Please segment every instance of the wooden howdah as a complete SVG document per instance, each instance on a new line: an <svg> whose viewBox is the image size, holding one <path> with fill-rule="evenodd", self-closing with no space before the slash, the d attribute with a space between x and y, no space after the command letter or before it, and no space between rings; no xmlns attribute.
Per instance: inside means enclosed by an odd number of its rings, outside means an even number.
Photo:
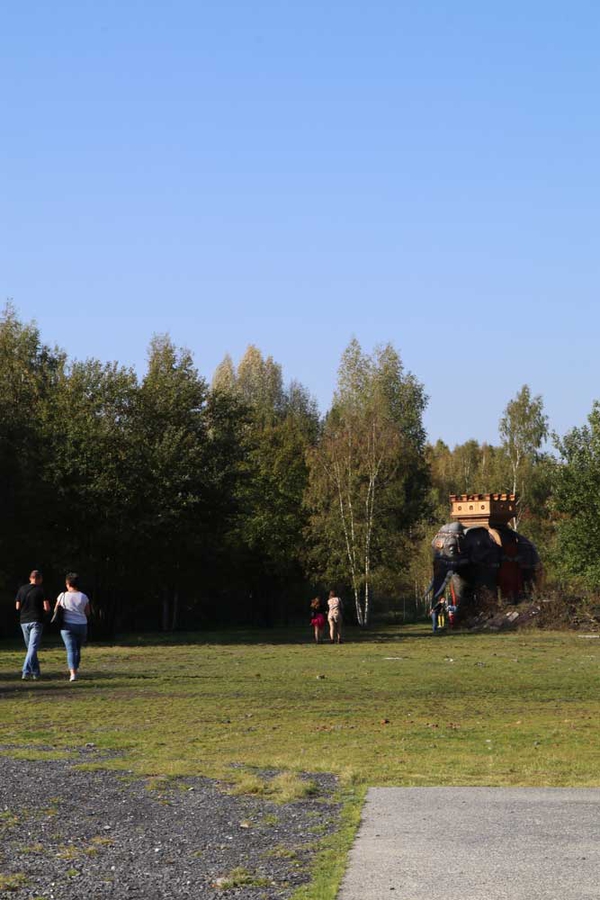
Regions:
<svg viewBox="0 0 600 900"><path fill-rule="evenodd" d="M496 494L489 493L485 494L474 494L450 495L451 509L451 517L462 524L466 528L477 526L485 527L491 530L498 526L505 526L516 516L517 506L517 496L512 493L502 493Z"/></svg>

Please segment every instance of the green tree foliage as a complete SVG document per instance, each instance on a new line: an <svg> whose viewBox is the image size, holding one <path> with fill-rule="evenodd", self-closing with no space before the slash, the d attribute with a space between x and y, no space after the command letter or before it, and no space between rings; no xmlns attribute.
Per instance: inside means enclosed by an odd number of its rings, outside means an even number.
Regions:
<svg viewBox="0 0 600 900"><path fill-rule="evenodd" d="M366 355L354 339L344 353L339 369L338 386L332 407L325 420L318 444L309 455L310 475L307 503L311 511L309 534L313 566L327 578L348 583L353 593L358 624L368 625L371 609L371 592L378 579L383 583L390 570L401 570L404 539L422 514L427 480L427 471L424 453L425 439L422 416L426 401L422 385L409 373L405 373L399 355L391 345L378 348L373 355Z"/></svg>
<svg viewBox="0 0 600 900"><path fill-rule="evenodd" d="M543 402L541 396L532 397L528 385L523 385L515 398L508 403L499 425L499 431L503 446L510 462L512 479L511 492L518 494L517 515L515 519L515 528L519 524L523 510L527 507L535 475L534 471L536 464L539 460L541 447L548 434L548 420L543 410Z"/></svg>
<svg viewBox="0 0 600 900"><path fill-rule="evenodd" d="M354 340L343 354L333 404L322 422L314 400L297 381L284 386L281 366L251 344L236 367L228 355L216 370L210 389L195 367L191 353L161 334L152 340L143 378L113 362L69 361L63 352L45 345L35 324L23 324L9 305L0 320L0 599L14 629L14 590L33 566L43 568L50 590L61 590L65 570L79 570L94 604L96 630L190 627L208 620L273 623L302 608L317 583L352 590L358 621L366 625L376 602L396 598L412 584L416 594L425 578L432 530L448 518L448 494L503 491L515 485L525 500L520 510L523 531L544 548L554 542L555 522L549 513L551 489L564 555L557 564L563 577L578 578L591 585L597 577L596 476L599 411L595 406L587 426L569 433L558 445L563 457L560 464L540 450L548 428L541 401L525 386L508 406L501 422L501 447L469 441L452 449L442 442L427 448L422 420L426 399L421 382L404 370L399 354L388 344L367 355Z"/></svg>
<svg viewBox="0 0 600 900"><path fill-rule="evenodd" d="M236 467L234 496L236 511L228 542L233 557L237 560L238 592L247 598L246 612L253 621L271 625L276 617L286 618L289 599L294 586L303 583L301 561L306 512L303 506L303 497L307 481L306 451L314 442L318 426L318 414L315 403L302 386L295 382L284 389L281 368L271 357L265 359L257 347L250 345L235 371L227 357L218 368L213 379L213 395L237 403L237 430L240 452Z"/></svg>
<svg viewBox="0 0 600 900"><path fill-rule="evenodd" d="M187 349L177 349L166 334L153 337L149 351L147 372L140 386L136 408L136 432L141 458L144 484L140 496L138 527L146 545L154 548L146 566L145 575L161 598L161 620L163 628L176 627L179 613L179 603L183 586L188 583L199 563L198 556L207 532L208 519L206 474L209 443L206 412L207 385L194 366L191 354Z"/></svg>
<svg viewBox="0 0 600 900"><path fill-rule="evenodd" d="M44 565L47 560L46 546L53 516L52 495L40 477L46 466L51 453L46 437L47 433L48 406L64 365L64 354L43 344L36 324L23 325L18 319L13 307L8 304L0 319L0 586L12 592L15 582L14 570Z"/></svg>
<svg viewBox="0 0 600 900"><path fill-rule="evenodd" d="M448 511L448 498L450 494L501 492L506 491L509 478L509 461L503 449L486 443L480 444L474 440L469 440L464 443L455 446L453 450L441 441L429 447L427 452L432 474L432 494L437 517L446 518Z"/></svg>
<svg viewBox="0 0 600 900"><path fill-rule="evenodd" d="M275 362L270 356L265 359L259 349L251 344L247 349L238 366L235 381L235 387L239 397L252 409L254 418L262 417L270 420L283 412L285 402L281 366Z"/></svg>
<svg viewBox="0 0 600 900"><path fill-rule="evenodd" d="M596 401L589 416L587 425L573 429L562 438L554 438L561 459L553 471L554 505L557 521L557 549L555 563L557 571L564 579L577 582L597 592L600 585L600 403Z"/></svg>
<svg viewBox="0 0 600 900"><path fill-rule="evenodd" d="M229 395L234 395L236 392L236 376L235 367L230 355L227 353L223 360L217 367L213 375L211 386L211 391L216 394Z"/></svg>
<svg viewBox="0 0 600 900"><path fill-rule="evenodd" d="M93 359L61 367L48 408L45 433L49 453L42 477L52 494L53 526L48 545L53 567L64 572L72 569L85 572L86 584L96 597L96 623L100 630L111 631L117 611L116 584L129 576L131 523L135 513L135 499L139 476L134 427L137 380L133 372L113 363L103 364Z"/></svg>

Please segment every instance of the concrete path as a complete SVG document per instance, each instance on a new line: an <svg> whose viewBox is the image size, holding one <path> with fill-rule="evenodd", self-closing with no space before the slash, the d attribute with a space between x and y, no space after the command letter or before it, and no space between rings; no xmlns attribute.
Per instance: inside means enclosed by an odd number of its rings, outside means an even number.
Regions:
<svg viewBox="0 0 600 900"><path fill-rule="evenodd" d="M372 788L368 793L361 826L337 900L501 900L600 900L600 789L474 788Z"/></svg>

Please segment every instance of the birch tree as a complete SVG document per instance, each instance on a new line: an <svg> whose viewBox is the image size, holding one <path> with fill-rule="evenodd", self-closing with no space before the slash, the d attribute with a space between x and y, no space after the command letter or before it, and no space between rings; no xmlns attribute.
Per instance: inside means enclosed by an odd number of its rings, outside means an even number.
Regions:
<svg viewBox="0 0 600 900"><path fill-rule="evenodd" d="M514 523L517 529L527 500L530 485L533 475L533 469L540 456L540 449L548 434L548 420L543 410L543 401L540 395L532 397L528 385L524 385L514 398L508 403L499 425L499 432L503 446L509 459L512 479L512 492L519 495Z"/></svg>
<svg viewBox="0 0 600 900"><path fill-rule="evenodd" d="M321 563L325 575L348 581L352 591L358 625L368 625L371 611L374 576L378 567L383 565L389 549L418 517L426 485L422 417L426 401L422 386L412 375L405 373L398 353L389 345L376 349L372 356L364 354L357 341L353 340L343 355L338 374L338 387L316 448L309 453L310 481L306 499L311 512L309 533L315 560Z"/></svg>

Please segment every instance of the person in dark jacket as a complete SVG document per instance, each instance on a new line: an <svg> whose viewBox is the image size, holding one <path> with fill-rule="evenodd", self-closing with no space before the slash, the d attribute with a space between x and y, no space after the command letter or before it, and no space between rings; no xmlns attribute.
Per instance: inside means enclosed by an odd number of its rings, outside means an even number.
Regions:
<svg viewBox="0 0 600 900"><path fill-rule="evenodd" d="M20 622L24 640L27 651L22 670L22 680L30 679L37 680L41 674L38 656L44 625L45 614L50 611L50 603L42 586L43 577L39 570L33 570L29 577L29 583L20 587L16 597L16 608L20 616Z"/></svg>

